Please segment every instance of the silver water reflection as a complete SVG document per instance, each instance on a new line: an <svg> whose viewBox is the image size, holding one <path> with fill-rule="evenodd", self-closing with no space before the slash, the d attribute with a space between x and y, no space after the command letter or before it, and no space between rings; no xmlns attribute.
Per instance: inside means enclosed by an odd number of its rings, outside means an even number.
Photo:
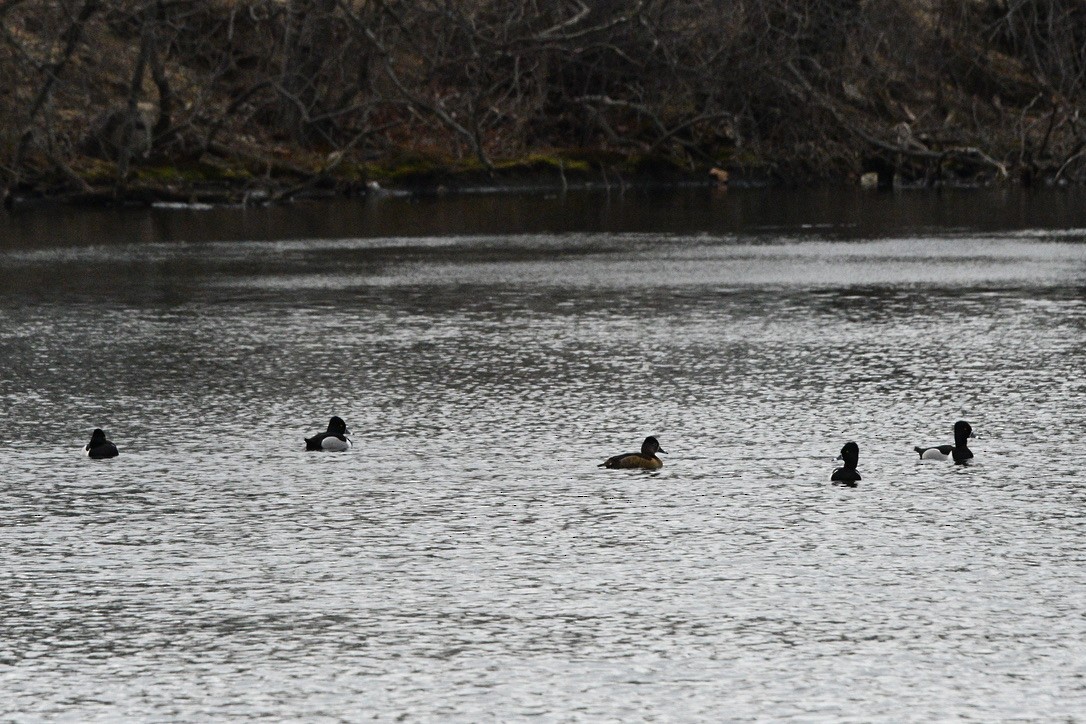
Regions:
<svg viewBox="0 0 1086 724"><path fill-rule="evenodd" d="M0 639L4 718L204 720L249 718L355 720L374 713L426 720L545 719L885 720L1073 718L1086 709L1085 569L1086 249L1081 232L954 233L849 239L787 229L758 234L557 234L227 242L20 246L0 251L0 401L0 533L5 573ZM972 467L917 461L912 445L946 443L957 418L968 418L979 435ZM670 453L658 474L596 469L605 456L634 449L651 432ZM330 414L342 415L356 434L351 454L304 454L302 437L324 427ZM849 438L859 442L862 481L856 490L829 486L832 458ZM104 426L122 450L115 461L90 462L78 454L94 426Z"/></svg>

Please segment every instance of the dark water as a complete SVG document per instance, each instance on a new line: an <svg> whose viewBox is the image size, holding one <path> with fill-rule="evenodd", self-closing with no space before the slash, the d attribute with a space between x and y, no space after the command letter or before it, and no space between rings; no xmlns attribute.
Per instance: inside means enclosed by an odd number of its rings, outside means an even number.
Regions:
<svg viewBox="0 0 1086 724"><path fill-rule="evenodd" d="M1071 192L886 195L700 191L666 195L477 197L247 210L120 212L39 211L0 218L0 543L5 583L0 589L0 716L9 720L414 719L939 720L1076 720L1086 708L1086 444L1086 195ZM953 421L967 418L977 433L972 466L918 460L912 445L949 443ZM598 470L602 458L635 448L650 433L670 452L658 473ZM301 437L323 428L332 413L346 418L357 446L348 454L304 454ZM853 490L827 484L843 441L858 441L862 482ZM95 426L105 427L122 451L114 461L87 461L80 449Z"/></svg>

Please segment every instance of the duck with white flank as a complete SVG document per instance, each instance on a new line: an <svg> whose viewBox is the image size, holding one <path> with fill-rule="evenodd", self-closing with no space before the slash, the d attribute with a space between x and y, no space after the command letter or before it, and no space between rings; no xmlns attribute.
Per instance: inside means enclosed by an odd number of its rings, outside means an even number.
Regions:
<svg viewBox="0 0 1086 724"><path fill-rule="evenodd" d="M914 451L918 453L921 459L930 460L946 460L952 457L955 462L963 463L974 457L968 446L968 439L975 437L971 427L968 422L961 420L955 423L953 430L955 442L954 446L946 445L925 448L918 446L914 447Z"/></svg>
<svg viewBox="0 0 1086 724"><path fill-rule="evenodd" d="M306 451L330 451L337 452L349 450L352 446L352 441L346 436L351 434L343 420L336 415L329 419L328 430L305 439Z"/></svg>

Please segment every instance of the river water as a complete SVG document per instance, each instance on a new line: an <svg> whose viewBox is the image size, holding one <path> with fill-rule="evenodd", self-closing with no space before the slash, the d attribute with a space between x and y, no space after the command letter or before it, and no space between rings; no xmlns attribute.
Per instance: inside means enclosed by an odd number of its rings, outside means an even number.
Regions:
<svg viewBox="0 0 1086 724"><path fill-rule="evenodd" d="M1082 192L893 194L688 191L668 194L487 196L314 205L269 210L27 211L0 217L0 690L0 718L7 720L404 720L1081 721L1086 707L1086 199ZM949 443L956 419L972 422L973 465L920 461L911 447ZM599 470L604 457L633 450L652 433L668 453L660 472ZM303 436L322 430L333 413L347 419L356 447L345 454L303 452ZM859 487L830 486L833 459L847 439L860 444ZM94 427L106 428L122 455L96 462L80 454Z"/></svg>

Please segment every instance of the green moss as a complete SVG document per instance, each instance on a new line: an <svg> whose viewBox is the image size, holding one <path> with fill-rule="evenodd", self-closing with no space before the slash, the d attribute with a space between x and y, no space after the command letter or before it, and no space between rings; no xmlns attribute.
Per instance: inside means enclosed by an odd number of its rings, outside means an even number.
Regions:
<svg viewBox="0 0 1086 724"><path fill-rule="evenodd" d="M565 155L538 153L520 157L497 160L489 168L476 158L452 159L435 155L426 155L415 153L404 153L381 162L364 164L362 170L368 179L390 184L427 185L488 180L496 178L512 178L534 175L556 176L560 174L585 175L591 173L593 165L590 161Z"/></svg>
<svg viewBox="0 0 1086 724"><path fill-rule="evenodd" d="M495 171L552 171L562 173L587 173L591 171L591 166L587 161L563 157L563 156L538 153L519 158L506 160L494 164Z"/></svg>
<svg viewBox="0 0 1086 724"><path fill-rule="evenodd" d="M374 180L386 182L393 182L424 178L445 173L457 163L453 160L433 155L429 155L418 152L405 151L378 162L365 163L362 167L367 177Z"/></svg>
<svg viewBox="0 0 1086 724"><path fill-rule="evenodd" d="M200 164L200 168L204 171L205 177L209 180L247 180L253 178L252 172L247 168L240 166L215 166L204 164Z"/></svg>
<svg viewBox="0 0 1086 724"><path fill-rule="evenodd" d="M721 167L728 167L750 169L754 169L769 168L772 164L768 159L749 149L727 149L715 156L716 164Z"/></svg>
<svg viewBox="0 0 1086 724"><path fill-rule="evenodd" d="M95 158L81 158L72 164L72 168L90 185L112 182L117 178L117 167L115 163Z"/></svg>
<svg viewBox="0 0 1086 724"><path fill-rule="evenodd" d="M245 181L253 178L253 174L243 167L196 162L191 164L147 166L141 166L133 169L132 180L139 182L153 184L192 184Z"/></svg>
<svg viewBox="0 0 1086 724"><path fill-rule="evenodd" d="M136 180L144 182L175 183L184 180L184 175L178 167L168 166L160 166L158 167L141 167L136 169L133 176Z"/></svg>
<svg viewBox="0 0 1086 724"><path fill-rule="evenodd" d="M370 179L368 168L366 164L343 162L330 173L336 177L347 181L360 182L364 182Z"/></svg>

